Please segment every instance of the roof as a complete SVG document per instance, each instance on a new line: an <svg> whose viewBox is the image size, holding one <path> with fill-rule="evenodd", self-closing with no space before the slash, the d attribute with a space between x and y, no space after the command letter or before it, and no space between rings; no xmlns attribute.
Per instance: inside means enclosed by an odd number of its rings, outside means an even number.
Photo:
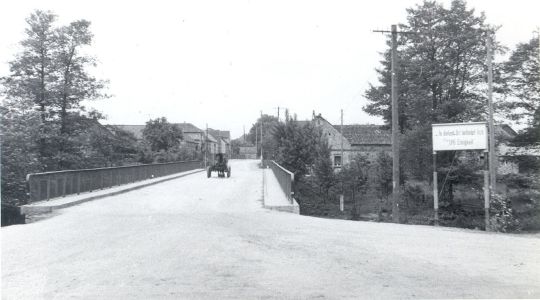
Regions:
<svg viewBox="0 0 540 300"><path fill-rule="evenodd" d="M348 140L351 145L391 145L391 133L389 130L383 129L383 126L377 125L360 125L357 124L353 125L343 125L343 136ZM337 131L341 133L341 125L332 125Z"/></svg>
<svg viewBox="0 0 540 300"><path fill-rule="evenodd" d="M210 134L208 134L207 137L206 141L207 139L207 141L217 143L217 139L213 136Z"/></svg>
<svg viewBox="0 0 540 300"><path fill-rule="evenodd" d="M507 124L499 124L495 125L495 130L496 134L501 134L508 138L513 138L517 136L517 133Z"/></svg>
<svg viewBox="0 0 540 300"><path fill-rule="evenodd" d="M183 138L184 136L184 140L192 142L200 142L201 140L201 133L193 133L187 132L189 133L184 133Z"/></svg>
<svg viewBox="0 0 540 300"><path fill-rule="evenodd" d="M215 130L215 129L208 128L208 131L212 136L222 138L231 140L230 139L230 131Z"/></svg>
<svg viewBox="0 0 540 300"><path fill-rule="evenodd" d="M205 132L192 124L191 123L187 123L183 122L185 123L173 123L176 125L185 133L201 132Z"/></svg>
<svg viewBox="0 0 540 300"><path fill-rule="evenodd" d="M498 155L501 156L533 156L540 157L540 145L536 145L521 147L516 147L508 146L504 144L500 144L498 148Z"/></svg>
<svg viewBox="0 0 540 300"><path fill-rule="evenodd" d="M142 139L143 137L143 131L145 127L145 125L111 125L126 131L129 132L133 133L136 138L138 139Z"/></svg>
<svg viewBox="0 0 540 300"><path fill-rule="evenodd" d="M203 134L207 133L205 131L198 128L192 124L183 122L185 123L172 123L172 125L177 125L182 131L187 140L199 140L198 136L202 133ZM129 132L133 133L137 139L143 139L143 131L146 125L112 125ZM218 142L218 139L230 139L230 131L221 131L208 128L208 141L216 143Z"/></svg>

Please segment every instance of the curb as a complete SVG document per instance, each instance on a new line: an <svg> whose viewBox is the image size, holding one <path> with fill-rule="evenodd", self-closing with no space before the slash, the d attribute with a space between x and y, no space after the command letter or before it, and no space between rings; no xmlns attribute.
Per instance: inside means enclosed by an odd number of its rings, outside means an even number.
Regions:
<svg viewBox="0 0 540 300"><path fill-rule="evenodd" d="M24 205L20 206L20 213L24 215L42 214L54 212L52 211L56 210L61 209L77 205L86 202L103 198L120 194L128 192L146 187L160 183L179 178L194 174L199 173L204 171L204 169L194 170L198 170L197 171L172 177L170 177L143 184L122 189L98 195L90 196L70 202L61 204L46 206L35 206L31 204ZM41 203L37 202L33 204Z"/></svg>
<svg viewBox="0 0 540 300"><path fill-rule="evenodd" d="M267 190L266 187L266 176L264 170L266 169L262 167L263 179L262 196L262 200L263 208L271 210L296 214L300 215L299 206L295 199L293 197L293 203L290 205L274 206L270 206L265 204L265 195Z"/></svg>

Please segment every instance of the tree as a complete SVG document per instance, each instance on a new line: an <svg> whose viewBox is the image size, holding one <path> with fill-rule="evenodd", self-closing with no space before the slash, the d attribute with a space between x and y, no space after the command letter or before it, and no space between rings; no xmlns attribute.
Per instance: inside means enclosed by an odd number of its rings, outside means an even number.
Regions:
<svg viewBox="0 0 540 300"><path fill-rule="evenodd" d="M407 23L399 25L401 30L414 32L417 34L400 35L399 67L398 71L400 108L400 127L402 131L420 125L441 122L452 122L475 121L484 119L486 98L480 87L484 82L486 53L485 42L488 30L494 30L486 24L484 15L476 16L473 9L468 9L464 0L453 0L449 9L436 2L426 1L414 8L407 9ZM378 69L380 86L372 85L366 92L366 98L371 102L363 109L370 114L382 116L389 125L391 119L390 102L391 78L390 69L390 54L387 50L382 61L382 68ZM495 50L502 51L501 47L496 44Z"/></svg>
<svg viewBox="0 0 540 300"><path fill-rule="evenodd" d="M504 64L504 69L506 82L509 92L513 97L506 99L504 106L508 111L508 116L515 120L525 120L528 125L532 125L535 118L539 113L540 105L540 53L538 36L528 42L518 44L516 48L511 54L508 60Z"/></svg>
<svg viewBox="0 0 540 300"><path fill-rule="evenodd" d="M89 29L90 22L83 20L78 20L68 25L57 29L57 44L54 55L57 73L56 77L58 78L55 85L55 101L53 102L60 119L60 133L63 134L67 133L68 112L74 109L81 112L85 109L80 105L81 101L108 97L101 92L105 86L106 82L97 79L88 73L87 66L95 66L94 58L81 54L81 48L90 45L92 41L92 34Z"/></svg>
<svg viewBox="0 0 540 300"><path fill-rule="evenodd" d="M343 167L339 174L341 181L344 187L344 191L350 191L352 200L353 200L352 217L353 220L358 220L360 216L360 200L361 196L365 194L368 186L368 177L370 166L370 161L363 155L356 155L349 164Z"/></svg>
<svg viewBox="0 0 540 300"><path fill-rule="evenodd" d="M387 203L388 198L392 191L392 157L388 153L380 151L377 155L374 165L372 166L372 170L373 176L372 176L374 188L379 195L378 218L380 222L382 219L382 214L386 201Z"/></svg>
<svg viewBox="0 0 540 300"><path fill-rule="evenodd" d="M257 152L259 155L261 144L263 148L263 157L266 159L270 159L275 158L275 154L276 146L273 139L272 135L275 128L279 122L276 117L269 115L265 114L258 118L255 124L253 124L248 133L246 138L253 146L257 141ZM262 127L262 142L261 139L261 125Z"/></svg>
<svg viewBox="0 0 540 300"><path fill-rule="evenodd" d="M39 138L39 145L38 149L40 153L39 159L45 155L46 137L49 131L45 124L50 117L50 113L53 97L51 87L57 80L55 71L54 58L54 50L57 43L57 39L53 25L56 19L56 15L49 11L43 11L37 10L26 19L28 26L25 30L26 38L21 42L22 50L9 64L11 75L0 79L4 87L2 92L10 100L23 102L32 101L39 113L41 124L35 129L42 134Z"/></svg>
<svg viewBox="0 0 540 300"><path fill-rule="evenodd" d="M465 0L454 0L448 9L441 4L433 1L425 1L421 4L407 10L407 22L399 26L402 31L414 32L414 34L403 34L399 36L399 66L397 71L399 88L399 124L406 150L401 156L405 169L405 175L411 175L425 180L430 174L427 170L431 169L431 123L448 123L486 120L487 113L486 106L487 100L485 91L486 51L485 41L489 32L495 32L496 28L486 23L484 14L476 15L474 9L468 9ZM381 62L381 68L377 69L379 76L379 84L370 86L364 95L370 103L364 107L365 111L372 115L382 116L389 126L391 119L390 96L391 92L391 69L390 52L386 51ZM439 167L448 167L453 159L451 154L443 152L438 157ZM495 82L500 86L500 67L495 65ZM498 53L503 52L504 48L496 42L493 49ZM417 139L425 141L419 144Z"/></svg>
<svg viewBox="0 0 540 300"><path fill-rule="evenodd" d="M183 137L182 130L175 124L169 123L165 117L161 117L153 120L152 119L147 122L145 127L143 131L143 139L148 142L151 150L154 151L167 151L179 146L181 141Z"/></svg>
<svg viewBox="0 0 540 300"><path fill-rule="evenodd" d="M37 129L39 133L37 140L40 164L43 170L54 170L72 167L77 165L76 160L82 157L85 147L77 140L80 135L76 122L72 124L74 128L68 130L67 125L69 120L77 122L84 109L80 104L83 100L90 100L105 96L101 91L104 87L104 82L96 79L88 74L87 67L93 65L93 58L80 54L80 49L84 46L90 45L92 35L89 30L90 23L84 19L59 28L53 26L57 16L50 12L36 10L27 20L26 38L21 42L22 50L10 64L10 75L1 79L4 87L2 92L11 103L32 101L35 110L39 112L41 122Z"/></svg>
<svg viewBox="0 0 540 300"><path fill-rule="evenodd" d="M38 150L39 130L41 121L41 117L40 113L33 109L34 104L33 101L11 101L7 100L0 108L0 126L2 134L1 149L1 178L2 204L7 203L18 204L26 200L26 184L25 180L28 173L40 172L42 168Z"/></svg>
<svg viewBox="0 0 540 300"><path fill-rule="evenodd" d="M11 74L2 80L6 88L4 92L11 98L20 100L27 99L31 99L37 107L43 123L47 120L53 96L49 87L56 81L55 73L54 56L54 50L57 43L57 39L53 24L56 19L56 15L49 11L48 12L37 10L26 19L28 27L25 31L27 37L20 43L22 47L22 52L16 55L16 59L9 63Z"/></svg>
<svg viewBox="0 0 540 300"><path fill-rule="evenodd" d="M321 141L321 133L312 123L307 123L302 126L295 119L287 117L285 123L279 123L275 128L273 135L277 150L276 159L281 165L295 174L295 180L298 181L303 176L308 173L316 161L318 146Z"/></svg>
<svg viewBox="0 0 540 300"><path fill-rule="evenodd" d="M516 142L521 145L540 143L540 58L539 39L536 37L527 42L518 44L516 48L511 54L508 60L504 64L504 75L506 91L509 95L502 104L507 116L514 120L523 121L527 124L527 128L517 137Z"/></svg>
<svg viewBox="0 0 540 300"><path fill-rule="evenodd" d="M314 166L313 168L316 181L325 198L325 202L329 197L329 192L332 187L336 184L336 178L332 164L331 157L330 159L331 150L328 144L327 140L321 138L319 143L316 146L316 154Z"/></svg>

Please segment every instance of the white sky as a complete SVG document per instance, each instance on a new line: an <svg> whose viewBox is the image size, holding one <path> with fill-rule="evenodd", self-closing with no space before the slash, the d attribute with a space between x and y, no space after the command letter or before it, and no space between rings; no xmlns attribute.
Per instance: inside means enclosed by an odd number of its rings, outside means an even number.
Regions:
<svg viewBox="0 0 540 300"><path fill-rule="evenodd" d="M406 21L406 9L422 1L308 1L86 1L53 0L41 1L5 1L0 2L0 77L8 74L7 63L19 49L18 43L24 37L25 19L34 9L51 10L59 16L59 25L83 18L92 22L91 29L95 36L94 43L89 52L96 56L100 63L95 72L98 77L110 80L109 93L114 96L110 99L93 102L93 106L107 115L105 123L120 124L142 124L150 118L165 116L172 122L189 122L203 129L207 122L209 127L232 131L233 137L241 136L244 124L247 130L262 112L276 115L278 106L288 108L301 119L310 118L313 109L333 123L339 123L340 109L344 109L344 123L381 124L381 120L363 113L361 108L367 103L363 96L369 82L376 83L375 67L379 67L380 53L385 50L385 38L380 34L372 33L372 29L388 29L392 24ZM534 0L495 1L483 0L469 0L469 6L485 12L489 23L503 25L496 38L512 48L518 42L528 41L540 23L540 1Z"/></svg>

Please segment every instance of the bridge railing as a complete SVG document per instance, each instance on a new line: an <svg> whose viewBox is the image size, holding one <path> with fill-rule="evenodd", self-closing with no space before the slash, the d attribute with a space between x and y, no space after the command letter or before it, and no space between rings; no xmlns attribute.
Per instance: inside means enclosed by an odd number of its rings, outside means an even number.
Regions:
<svg viewBox="0 0 540 300"><path fill-rule="evenodd" d="M281 188L285 194L290 203L293 204L294 190L294 174L283 167L273 160L268 163L268 166L271 168L277 179Z"/></svg>
<svg viewBox="0 0 540 300"><path fill-rule="evenodd" d="M34 173L27 175L27 182L29 194L29 201L32 202L70 195L113 187L134 182L191 170L201 168L201 161L183 161L181 162L163 163L116 167L58 171L54 172Z"/></svg>

